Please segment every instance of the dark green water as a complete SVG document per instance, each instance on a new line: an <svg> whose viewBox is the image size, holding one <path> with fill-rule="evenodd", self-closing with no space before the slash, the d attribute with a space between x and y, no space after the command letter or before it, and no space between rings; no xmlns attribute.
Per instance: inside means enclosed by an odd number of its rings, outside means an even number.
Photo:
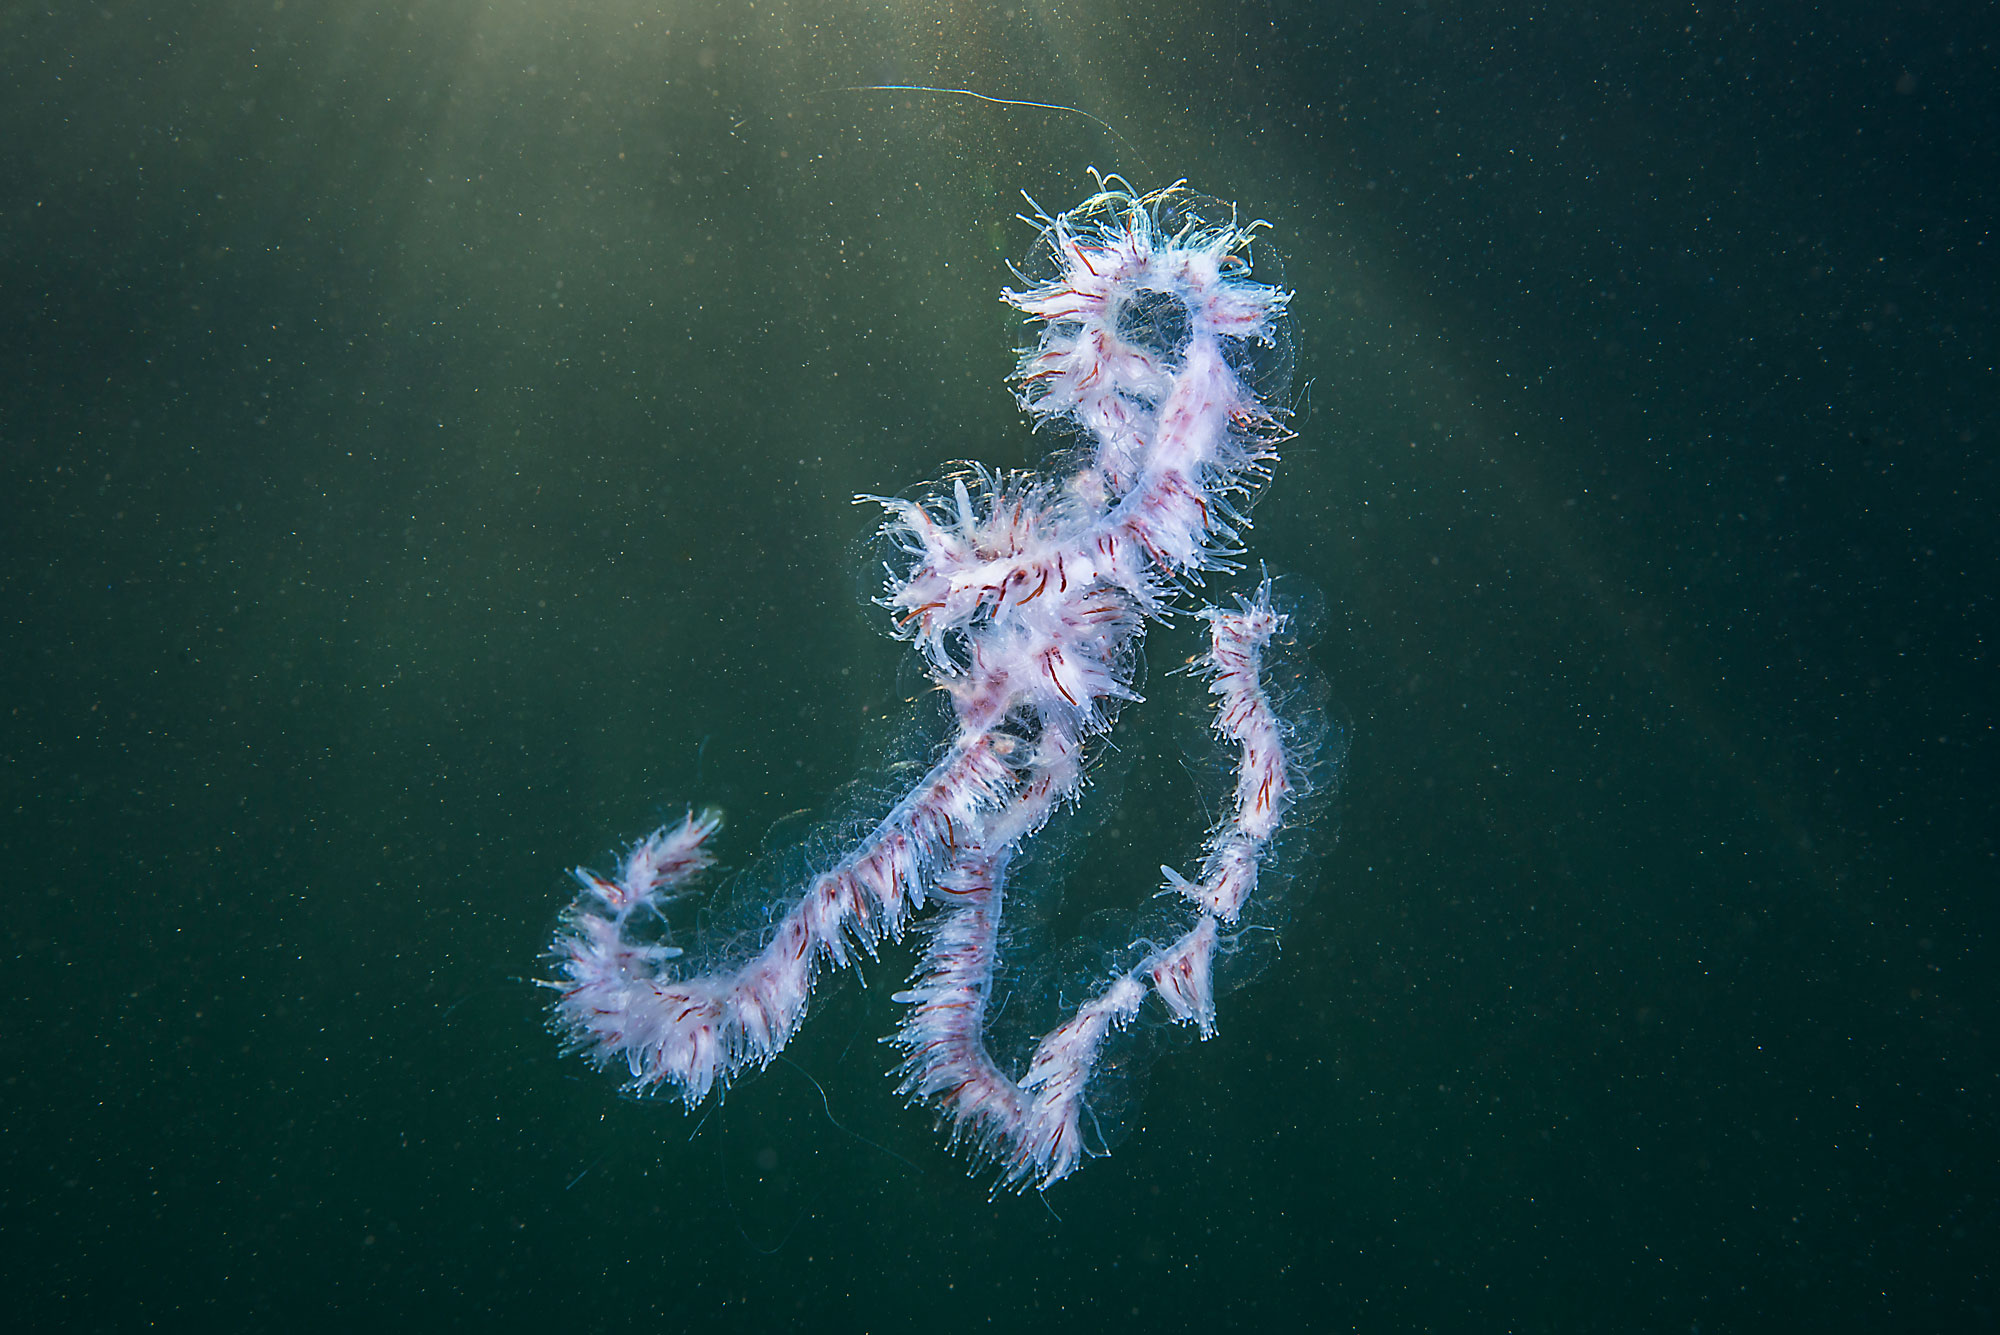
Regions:
<svg viewBox="0 0 2000 1335"><path fill-rule="evenodd" d="M0 845L6 876L0 1271L19 1328L478 1328L1595 1331L1987 1330L1996 1304L1995 809L1996 76L1991 15L1979 7L1176 4L491 3L127 5L0 9L0 719ZM958 456L1019 465L1038 455L1004 389L1016 325L994 296L1030 240L1017 192L1062 209L1087 192L1090 163L1156 185L1181 177L1270 221L1296 295L1300 435L1256 516L1255 553L1326 593L1319 663L1353 726L1345 792L1274 963L1224 1004L1220 1039L1164 1058L1121 1146L1048 1196L992 1200L882 1079L907 946L831 992L791 1054L700 1123L556 1054L532 979L574 866L691 799L725 804L736 857L847 779L897 695L897 654L869 606L855 491L901 492ZM1186 845L1189 790L1166 727L1137 728L1120 810L1068 891L1082 907L1136 901ZM1111 122L939 96L825 90L918 82L1084 107ZM1169 635L1152 646L1154 682L1187 651Z"/></svg>

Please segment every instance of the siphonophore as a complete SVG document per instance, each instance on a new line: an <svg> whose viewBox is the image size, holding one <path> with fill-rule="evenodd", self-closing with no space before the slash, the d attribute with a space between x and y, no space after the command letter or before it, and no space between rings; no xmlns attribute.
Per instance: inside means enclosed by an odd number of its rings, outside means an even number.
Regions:
<svg viewBox="0 0 2000 1335"><path fill-rule="evenodd" d="M1177 186L1145 194L1106 176L1091 197L1059 216L1035 210L1036 254L1003 297L1029 320L1015 381L1024 412L1064 440L1041 471L1000 472L968 464L920 499L880 499L891 558L880 603L937 688L947 732L916 782L888 802L845 849L770 905L759 936L728 956L692 963L662 927L666 902L689 892L710 863L720 815L702 810L635 843L612 875L578 870L581 891L554 938L554 1027L595 1063L622 1067L634 1091L674 1091L692 1108L777 1055L804 1020L816 982L920 924L923 949L896 1034L903 1091L934 1108L951 1135L1013 1187L1048 1187L1084 1159L1090 1101L1111 1044L1147 1012L1208 1037L1216 1031L1216 972L1269 888L1280 847L1338 767L1313 690L1272 687L1269 669L1295 631L1268 577L1226 603L1189 610L1190 593L1207 579L1240 570L1248 504L1267 481L1288 431L1289 293L1256 273L1251 253L1262 228ZM1197 861L1146 889L1161 901L1118 959L1072 985L1084 999L1010 1067L992 1054L989 1027L1010 886L1031 840L1087 790L1092 767L1122 708L1134 702L1139 647L1148 627L1188 615L1204 624L1207 648L1194 665L1211 694L1212 728L1231 758L1226 791Z"/></svg>

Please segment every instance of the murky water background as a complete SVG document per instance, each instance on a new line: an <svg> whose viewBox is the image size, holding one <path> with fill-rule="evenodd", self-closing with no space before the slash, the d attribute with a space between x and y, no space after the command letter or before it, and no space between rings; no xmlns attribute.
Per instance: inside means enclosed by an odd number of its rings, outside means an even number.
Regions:
<svg viewBox="0 0 2000 1335"><path fill-rule="evenodd" d="M1862 7L1635 13L1561 5L645 4L263 4L13 7L0 17L0 474L6 981L0 1272L31 1325L352 1329L356 1322L667 1329L1198 1328L1533 1330L1986 1329L1996 1222L1993 906L1994 75L1986 16ZM1118 1149L1049 1196L991 1200L882 1078L907 945L831 993L790 1056L704 1117L627 1099L548 1038L534 976L574 866L693 800L724 804L739 862L833 797L908 692L870 594L857 492L902 492L959 457L1020 466L1040 454L1005 390L1016 326L994 295L1032 239L1018 192L1060 209L1083 197L1089 164L1156 186L1181 177L1268 220L1297 298L1299 434L1256 517L1255 554L1319 585L1329 608L1317 658L1353 728L1345 791L1275 960L1224 1008L1222 1037L1162 1059ZM1130 903L1187 844L1194 795L1167 673L1190 649L1166 632L1148 647L1157 703L1066 904ZM1104 120L936 94L839 92L887 82L1083 106Z"/></svg>

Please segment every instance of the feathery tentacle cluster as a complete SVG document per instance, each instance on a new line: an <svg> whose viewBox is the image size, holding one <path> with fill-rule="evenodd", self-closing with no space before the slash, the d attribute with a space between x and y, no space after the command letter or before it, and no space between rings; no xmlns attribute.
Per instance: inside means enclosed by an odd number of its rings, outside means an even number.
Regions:
<svg viewBox="0 0 2000 1335"><path fill-rule="evenodd" d="M1035 474L968 468L946 488L920 500L883 499L886 533L900 555L880 600L950 702L954 736L921 781L833 866L815 876L751 956L696 972L646 921L708 866L718 816L700 812L635 844L614 878L578 871L583 890L557 937L556 1025L599 1063L622 1060L636 1089L673 1088L691 1107L746 1069L767 1064L797 1030L822 967L847 965L903 932L919 909L938 904L898 1034L904 1091L936 1105L954 1137L997 1165L1003 1184L1045 1187L1069 1174L1084 1156L1083 1107L1107 1041L1157 996L1166 1017L1214 1033L1214 966L1305 780L1262 678L1263 652L1285 623L1266 582L1233 609L1204 608L1210 647L1198 664L1216 701L1215 730L1237 753L1235 788L1195 880L1162 869L1191 916L1181 934L1111 979L1041 1041L1018 1078L1000 1067L986 1047L987 1006L998 961L1009 868L1024 843L1085 788L1091 744L1134 699L1135 654L1148 622L1170 617L1185 589L1239 554L1245 504L1267 477L1285 432L1281 402L1288 292L1253 278L1249 250L1257 225L1205 216L1181 185L1144 195L1107 176L1091 199L1058 217L1036 211L1042 278L1003 293L1037 332L1018 363L1019 401L1038 426L1062 423L1078 436L1063 471Z"/></svg>

